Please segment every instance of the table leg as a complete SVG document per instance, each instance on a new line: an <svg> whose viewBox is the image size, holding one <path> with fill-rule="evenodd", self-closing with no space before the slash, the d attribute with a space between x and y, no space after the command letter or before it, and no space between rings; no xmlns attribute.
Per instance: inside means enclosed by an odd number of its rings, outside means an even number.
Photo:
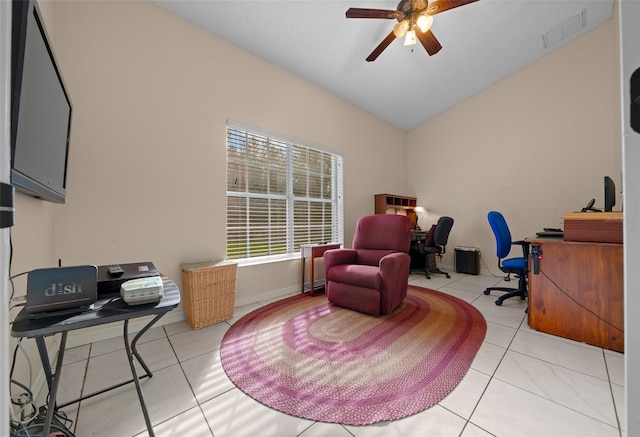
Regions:
<svg viewBox="0 0 640 437"><path fill-rule="evenodd" d="M312 253L310 257L310 295L314 297L314 277L315 279L314 272L314 254Z"/></svg>
<svg viewBox="0 0 640 437"><path fill-rule="evenodd" d="M99 395L128 384L134 382L134 379L139 380L152 377L152 373L136 349L136 344L139 338L155 324L165 313L154 316L155 318L136 334L131 343L131 354L136 357L136 358L143 368L146 373L140 376L135 375L132 379L116 384L95 392L83 396L77 399L72 400L58 406L58 408L63 408L67 406ZM127 349L128 341L128 334L125 338L125 349ZM128 358L132 360L128 352L127 354ZM45 368L45 374L47 374L47 368ZM49 374L51 373L49 368Z"/></svg>
<svg viewBox="0 0 640 437"><path fill-rule="evenodd" d="M138 339L153 326L165 313L154 316L156 317L135 335L131 343L128 340L128 320L124 320L124 339L125 347L133 378L135 384L143 414L149 435L149 437L155 437L152 424L149 415L140 383L135 367L133 357L134 355L144 369L147 377L151 378L153 375L151 371L146 364L138 352L136 347Z"/></svg>
<svg viewBox="0 0 640 437"><path fill-rule="evenodd" d="M49 437L54 415L56 408L56 400L57 392L61 376L61 370L66 346L67 332L63 332L62 335L56 363L55 373L51 374L51 366L47 351L45 342L43 337L36 337L36 342L47 380L49 391L49 401L41 435Z"/></svg>
<svg viewBox="0 0 640 437"><path fill-rule="evenodd" d="M301 249L301 258L302 270L301 274L302 278L301 284L302 282L301 289L301 293L304 293L305 277L305 264L304 249Z"/></svg>
<svg viewBox="0 0 640 437"><path fill-rule="evenodd" d="M53 374L45 342L44 337L36 337L35 339L36 343L39 353L45 375L48 388L49 392L51 389Z"/></svg>
<svg viewBox="0 0 640 437"><path fill-rule="evenodd" d="M143 359L138 352L136 346L138 341L140 337L150 329L164 314L155 316L155 318L136 334L131 343L131 350L133 354L146 372L146 375L142 375L151 378L153 374L146 364Z"/></svg>

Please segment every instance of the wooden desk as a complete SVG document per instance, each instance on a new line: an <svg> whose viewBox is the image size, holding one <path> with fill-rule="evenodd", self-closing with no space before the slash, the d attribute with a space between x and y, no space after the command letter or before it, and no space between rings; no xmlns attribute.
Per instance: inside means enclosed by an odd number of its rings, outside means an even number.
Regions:
<svg viewBox="0 0 640 437"><path fill-rule="evenodd" d="M623 244L563 241L562 239L537 238L526 240L532 244L538 244L543 255L539 262L539 273L535 275L532 258L530 259L528 281L528 323L531 328L548 333L620 352L624 352L623 277Z"/></svg>
<svg viewBox="0 0 640 437"><path fill-rule="evenodd" d="M312 297L314 294L314 259L323 256L324 252L331 249L337 249L341 247L341 243L326 243L324 244L310 244L300 245L300 249L302 262L302 279L301 292L304 293L305 277L305 260L310 259L310 287L309 292Z"/></svg>

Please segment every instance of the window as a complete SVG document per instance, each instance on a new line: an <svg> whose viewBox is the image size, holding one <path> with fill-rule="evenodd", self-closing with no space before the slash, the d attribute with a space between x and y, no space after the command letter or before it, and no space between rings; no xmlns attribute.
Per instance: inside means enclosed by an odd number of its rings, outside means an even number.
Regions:
<svg viewBox="0 0 640 437"><path fill-rule="evenodd" d="M241 259L263 257L283 257L298 252L301 244L325 242L343 242L342 178L342 157L337 155L238 125L227 126L227 259Z"/></svg>

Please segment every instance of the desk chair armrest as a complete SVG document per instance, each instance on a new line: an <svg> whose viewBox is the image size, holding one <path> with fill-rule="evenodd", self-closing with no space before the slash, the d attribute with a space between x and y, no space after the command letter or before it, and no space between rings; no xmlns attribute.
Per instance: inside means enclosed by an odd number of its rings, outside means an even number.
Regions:
<svg viewBox="0 0 640 437"><path fill-rule="evenodd" d="M511 245L517 245L521 246L523 251L523 255L526 260L527 258L528 260L530 243L526 241L522 240L518 240L516 241L512 241Z"/></svg>

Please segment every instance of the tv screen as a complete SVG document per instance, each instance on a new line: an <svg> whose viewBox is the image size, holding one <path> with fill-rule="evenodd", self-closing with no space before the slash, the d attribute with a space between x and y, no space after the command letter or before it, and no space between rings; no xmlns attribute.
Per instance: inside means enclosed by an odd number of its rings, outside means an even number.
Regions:
<svg viewBox="0 0 640 437"><path fill-rule="evenodd" d="M604 180L604 204L605 202L604 211L610 213L615 205L615 184L611 178L605 175Z"/></svg>
<svg viewBox="0 0 640 437"><path fill-rule="evenodd" d="M11 183L19 191L49 201L60 203L65 203L68 149L72 107L48 40L45 29L35 2L14 0L12 4L12 48L11 131Z"/></svg>

